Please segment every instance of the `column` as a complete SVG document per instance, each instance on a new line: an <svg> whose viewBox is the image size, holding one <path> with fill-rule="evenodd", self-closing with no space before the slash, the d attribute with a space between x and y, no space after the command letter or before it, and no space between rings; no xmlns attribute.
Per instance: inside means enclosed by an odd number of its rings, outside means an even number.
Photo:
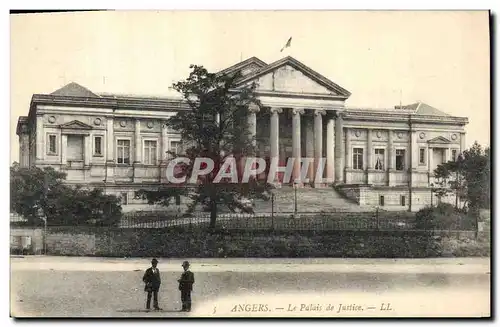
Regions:
<svg viewBox="0 0 500 327"><path fill-rule="evenodd" d="M140 136L140 120L138 119L136 119L135 124L135 139L134 143L135 149L135 154L134 163L141 163L142 159L141 161L142 146Z"/></svg>
<svg viewBox="0 0 500 327"><path fill-rule="evenodd" d="M113 118L109 117L110 118L107 118L106 141L107 147L107 153L106 151L107 156L106 160L109 162L114 162L114 125Z"/></svg>
<svg viewBox="0 0 500 327"><path fill-rule="evenodd" d="M305 118L305 139L306 137L305 148L306 156L310 161L309 163L307 177L309 179L309 183L312 183L314 179L314 161L312 160L314 157L314 132L312 120L312 116L308 115Z"/></svg>
<svg viewBox="0 0 500 327"><path fill-rule="evenodd" d="M271 160L279 157L279 114L283 112L281 108L271 108L270 110L271 114L270 121L270 156Z"/></svg>
<svg viewBox="0 0 500 327"><path fill-rule="evenodd" d="M343 177L344 175L342 169L342 162L344 155L344 149L342 145L343 135L343 121L342 114L338 111L336 111L335 130L335 183L342 183Z"/></svg>
<svg viewBox="0 0 500 327"><path fill-rule="evenodd" d="M36 160L43 161L44 159L44 135L43 116L41 115L37 115L36 118Z"/></svg>
<svg viewBox="0 0 500 327"><path fill-rule="evenodd" d="M300 115L304 113L304 110L295 108L296 109L292 109L292 155L294 159L294 162L292 178L293 178L292 183L296 180L300 180L301 162L301 124Z"/></svg>
<svg viewBox="0 0 500 327"><path fill-rule="evenodd" d="M248 123L249 135L251 138L252 142L252 146L255 148L257 144L256 142L257 126L257 119L256 115L260 110L260 109L257 105L253 104L251 104L248 109L249 111L247 118ZM254 153L255 149L252 149L252 153Z"/></svg>
<svg viewBox="0 0 500 327"><path fill-rule="evenodd" d="M393 131L388 129L387 134L388 132L387 157L387 172L388 170L387 177L387 183L390 187L391 186L393 185L393 181L391 177L391 173L393 172L394 153L393 144Z"/></svg>
<svg viewBox="0 0 500 327"><path fill-rule="evenodd" d="M257 119L256 114L261 110L256 104L252 103L248 106L247 120L248 136L251 146L249 149L248 153L241 157L240 161L238 163L238 172L241 178L243 177L248 157L255 157L257 149L257 142L256 138L257 132ZM249 177L253 180L257 176L252 173Z"/></svg>
<svg viewBox="0 0 500 327"><path fill-rule="evenodd" d="M162 122L161 133L161 159L161 163L166 163L168 159L169 144L167 124L163 123Z"/></svg>
<svg viewBox="0 0 500 327"><path fill-rule="evenodd" d="M314 115L314 134L315 162L314 166L315 182L316 182L318 166L321 164L322 154L323 139L322 138L322 116L324 116L326 112L323 110L315 110ZM318 176L322 178L324 176Z"/></svg>
<svg viewBox="0 0 500 327"><path fill-rule="evenodd" d="M90 164L90 159L92 155L91 146L91 139L90 135L85 135L84 138L84 164L85 166L89 166Z"/></svg>
<svg viewBox="0 0 500 327"><path fill-rule="evenodd" d="M366 129L367 135L367 182L368 184L372 184L371 174L373 170L373 161L372 134L372 130L370 129Z"/></svg>
<svg viewBox="0 0 500 327"><path fill-rule="evenodd" d="M270 108L270 164L278 163L279 159L279 115L283 110L280 108Z"/></svg>
<svg viewBox="0 0 500 327"><path fill-rule="evenodd" d="M66 134L62 134L61 137L61 152L60 150L61 156L61 163L62 165L66 165L67 163L67 136Z"/></svg>
<svg viewBox="0 0 500 327"><path fill-rule="evenodd" d="M326 144L326 161L327 159L326 166L326 177L328 183L333 183L334 179L334 146L335 130L334 126L335 122L332 116L328 118L327 124L326 139L327 137Z"/></svg>

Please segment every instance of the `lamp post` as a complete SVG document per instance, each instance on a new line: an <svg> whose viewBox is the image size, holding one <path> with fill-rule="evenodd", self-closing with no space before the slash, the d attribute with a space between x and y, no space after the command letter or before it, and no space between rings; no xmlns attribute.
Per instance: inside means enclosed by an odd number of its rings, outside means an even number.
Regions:
<svg viewBox="0 0 500 327"><path fill-rule="evenodd" d="M271 215L272 229L274 229L274 199L275 195L273 190L271 190Z"/></svg>
<svg viewBox="0 0 500 327"><path fill-rule="evenodd" d="M38 210L39 215L40 213L40 217L44 222L44 235L43 240L44 240L43 244L44 250L44 254L47 255L47 215L45 211L41 205ZM47 173L45 173L44 178L44 184L43 195L44 201L46 208L48 205L47 201L48 197L49 185Z"/></svg>
<svg viewBox="0 0 500 327"><path fill-rule="evenodd" d="M431 192L431 209L433 206L433 198L434 184L432 183L430 184L431 188L430 190Z"/></svg>
<svg viewBox="0 0 500 327"><path fill-rule="evenodd" d="M293 184L294 190L294 215L296 216L298 212L297 205L297 194L298 184L295 180L294 182L294 186Z"/></svg>

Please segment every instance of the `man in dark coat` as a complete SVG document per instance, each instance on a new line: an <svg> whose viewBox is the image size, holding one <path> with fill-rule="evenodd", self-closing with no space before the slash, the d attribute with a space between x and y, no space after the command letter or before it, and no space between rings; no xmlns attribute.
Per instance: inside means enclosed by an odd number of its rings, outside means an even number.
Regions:
<svg viewBox="0 0 500 327"><path fill-rule="evenodd" d="M179 284L179 290L181 291L181 295L182 307L181 311L185 311L187 312L191 311L191 293L193 286L194 282L194 275L189 269L190 265L188 261L184 261L182 265L184 271L181 276L182 277L178 280Z"/></svg>
<svg viewBox="0 0 500 327"><path fill-rule="evenodd" d="M148 268L145 272L143 277L143 281L145 284L145 292L147 292L147 297L146 310L150 310L151 298L153 294L154 301L153 305L155 310L160 310L158 303L158 293L161 283L160 273L157 267L158 261L157 259L153 259L151 263L152 267Z"/></svg>

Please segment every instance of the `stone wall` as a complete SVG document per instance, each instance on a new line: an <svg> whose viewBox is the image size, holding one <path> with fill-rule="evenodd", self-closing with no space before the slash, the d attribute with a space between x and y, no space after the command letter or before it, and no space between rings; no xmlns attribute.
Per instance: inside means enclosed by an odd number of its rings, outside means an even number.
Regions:
<svg viewBox="0 0 500 327"><path fill-rule="evenodd" d="M53 230L48 232L46 244L48 253L55 255L74 255L77 253L84 256L89 255L94 255L96 247L96 237L94 233L73 233L65 231L55 231Z"/></svg>
<svg viewBox="0 0 500 327"><path fill-rule="evenodd" d="M11 228L10 233L10 245L11 249L21 249L26 248L28 251L28 253L35 254L43 254L43 229L37 228L33 229L21 228Z"/></svg>
<svg viewBox="0 0 500 327"><path fill-rule="evenodd" d="M241 256L270 257L293 257L324 256L341 257L345 256L376 257L392 256L399 257L438 256L438 253L428 253L426 242L436 237L459 239L473 239L476 233L468 231L441 231L429 234L425 232L398 230L379 231L375 230L341 231L281 231L271 232L267 230L257 231L228 231L210 235L205 229L174 228L168 229L70 228L65 228L49 228L47 239L48 255L119 257L148 257L157 256L177 258L188 257L237 257ZM393 244L400 244L401 248L413 242L417 243L403 251ZM37 242L40 254L43 247L43 243ZM367 243L374 247L372 251L366 248ZM41 236L41 230L37 230L36 234ZM27 228L24 233L30 232Z"/></svg>

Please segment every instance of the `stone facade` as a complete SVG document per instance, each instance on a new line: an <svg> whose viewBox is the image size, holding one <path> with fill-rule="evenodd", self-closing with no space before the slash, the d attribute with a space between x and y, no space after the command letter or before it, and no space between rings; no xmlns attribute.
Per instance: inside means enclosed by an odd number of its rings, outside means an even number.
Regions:
<svg viewBox="0 0 500 327"><path fill-rule="evenodd" d="M224 70L220 73L243 72L238 87L257 82L257 95L262 104L262 108L250 108L248 116L251 133L256 136L259 155L270 161L276 160L285 166L287 158L314 158L314 168L318 165L321 159L326 161L321 182L315 181L316 168L308 170L311 186L320 187L335 185L349 197L364 205L381 205L380 196L384 196L383 205L408 207L412 203L419 206L429 204L430 187L433 182L433 170L438 164L453 159L465 149L465 127L468 118L450 116L424 103L420 103L383 110L379 109L346 107L345 102L350 96L349 92L291 57L286 57L269 65L254 57ZM50 166L67 173L67 183L104 188L106 192L123 196L125 205L139 209L145 204L134 196L134 192L140 188L153 187L167 182L165 176L168 151L182 148L182 141L179 135L167 128L164 121L179 111L188 109L186 103L176 99L96 94L74 82L50 94L33 94L28 117L19 117L17 132L20 139L20 166ZM293 177L298 177L301 165L295 165ZM403 193L409 197L402 201Z"/></svg>

